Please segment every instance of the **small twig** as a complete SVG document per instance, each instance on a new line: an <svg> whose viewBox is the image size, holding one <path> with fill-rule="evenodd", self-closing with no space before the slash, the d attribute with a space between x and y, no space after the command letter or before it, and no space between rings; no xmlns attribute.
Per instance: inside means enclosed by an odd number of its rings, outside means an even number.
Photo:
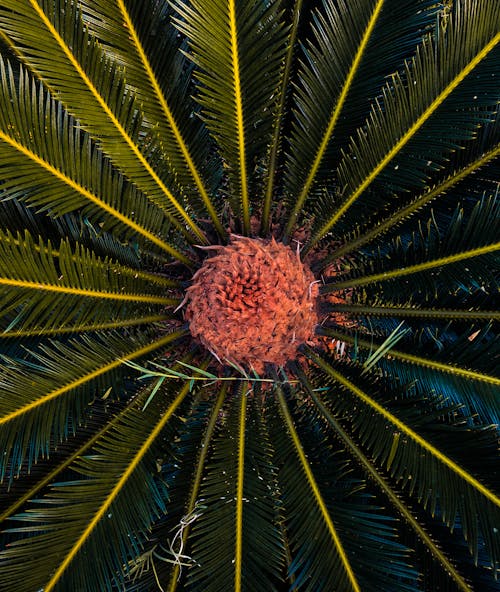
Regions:
<svg viewBox="0 0 500 592"><path fill-rule="evenodd" d="M191 512L181 518L179 525L172 540L168 542L168 552L174 557L172 559L163 556L156 552L155 556L162 561L168 562L179 567L178 577L177 580L181 579L182 567L186 566L187 567L192 565L196 562L190 556L183 554L185 541L184 540L184 531L203 513L198 510L204 509L204 506L196 505ZM176 551L175 547L178 540L178 548Z"/></svg>
<svg viewBox="0 0 500 592"><path fill-rule="evenodd" d="M175 313L181 309L186 303L188 298L188 294L186 294L180 304L175 308L174 313Z"/></svg>
<svg viewBox="0 0 500 592"><path fill-rule="evenodd" d="M296 251L296 255L300 262L300 253L303 247L303 243L296 239L292 239L292 242L296 242L297 244Z"/></svg>
<svg viewBox="0 0 500 592"><path fill-rule="evenodd" d="M321 280L317 280L310 283L308 291L308 296L310 300L312 297L312 287L314 284L321 283Z"/></svg>
<svg viewBox="0 0 500 592"><path fill-rule="evenodd" d="M201 245L193 245L193 246L202 250L220 250L226 248L225 246L221 245L209 245L205 246Z"/></svg>

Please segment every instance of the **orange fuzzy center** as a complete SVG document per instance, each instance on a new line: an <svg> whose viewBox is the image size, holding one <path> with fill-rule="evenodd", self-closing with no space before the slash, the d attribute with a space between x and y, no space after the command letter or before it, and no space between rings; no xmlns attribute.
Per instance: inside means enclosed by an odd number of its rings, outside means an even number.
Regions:
<svg viewBox="0 0 500 592"><path fill-rule="evenodd" d="M191 334L217 357L221 363L230 361L262 373L266 362L280 366L296 358L298 346L312 338L318 319L315 302L319 291L311 270L302 263L298 254L289 247L275 241L238 237L234 237L228 246L216 246L217 254L207 259L192 278L192 284L187 290L187 304L185 317L189 324Z"/></svg>

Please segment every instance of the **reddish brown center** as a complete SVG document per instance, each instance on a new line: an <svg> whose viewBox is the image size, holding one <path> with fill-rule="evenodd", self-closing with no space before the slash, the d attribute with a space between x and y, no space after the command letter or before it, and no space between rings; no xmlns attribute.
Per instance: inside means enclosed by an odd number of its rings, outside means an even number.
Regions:
<svg viewBox="0 0 500 592"><path fill-rule="evenodd" d="M187 291L186 319L189 323L191 334L216 356L221 362L230 361L248 367L253 367L259 374L263 371L265 362L281 365L296 358L298 346L312 338L318 320L316 308L318 289L312 273L291 248L272 240L268 241L234 236L232 242L227 246L214 247L218 252L216 256L206 259L201 268L194 274L192 284Z"/></svg>

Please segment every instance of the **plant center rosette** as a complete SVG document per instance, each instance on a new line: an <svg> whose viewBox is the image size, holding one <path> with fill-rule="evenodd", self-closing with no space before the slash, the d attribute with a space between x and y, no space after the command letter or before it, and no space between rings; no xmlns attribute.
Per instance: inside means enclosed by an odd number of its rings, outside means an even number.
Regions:
<svg viewBox="0 0 500 592"><path fill-rule="evenodd" d="M289 247L273 240L234 236L227 246L214 246L209 248L217 251L215 255L206 259L192 279L192 285L187 289L185 318L188 322L192 336L201 343L222 363L230 362L252 369L261 375L267 363L281 366L297 357L299 346L313 338L318 319L317 301L319 288L308 266L301 261L298 253Z"/></svg>

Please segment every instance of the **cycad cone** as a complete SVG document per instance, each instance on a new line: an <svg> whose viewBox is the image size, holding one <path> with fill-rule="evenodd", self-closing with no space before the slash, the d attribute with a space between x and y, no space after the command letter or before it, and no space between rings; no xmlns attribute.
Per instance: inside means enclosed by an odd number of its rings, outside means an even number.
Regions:
<svg viewBox="0 0 500 592"><path fill-rule="evenodd" d="M187 290L187 304L185 317L189 324L191 334L205 346L221 362L234 362L245 367L254 369L259 373L264 372L265 362L281 366L297 357L297 347L312 338L318 319L316 304L318 293L318 286L310 269L301 261L298 253L289 247L275 241L233 236L230 245L213 247L218 253L207 259L192 278L192 284Z"/></svg>

